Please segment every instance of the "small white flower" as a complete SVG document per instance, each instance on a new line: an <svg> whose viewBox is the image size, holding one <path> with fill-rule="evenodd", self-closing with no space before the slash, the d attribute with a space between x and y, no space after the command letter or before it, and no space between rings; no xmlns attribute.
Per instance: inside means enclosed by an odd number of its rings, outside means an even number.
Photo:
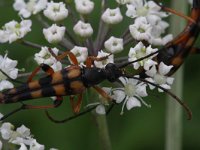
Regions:
<svg viewBox="0 0 200 150"><path fill-rule="evenodd" d="M76 34L80 36L81 37L86 38L90 37L93 33L93 30L90 24L89 23L85 23L82 21L78 21L76 25L74 26L73 30L75 33Z"/></svg>
<svg viewBox="0 0 200 150"><path fill-rule="evenodd" d="M132 61L134 61L141 58L146 56L157 51L159 49L155 48L156 49L151 48L151 45L146 48L142 42L139 42L135 47L130 49L129 54L128 53L129 59L127 60ZM137 62L133 63L134 69L138 70L137 69L141 66L144 67L145 70L149 70L150 67L157 64L156 62L152 60L156 55L155 53L155 55L142 60Z"/></svg>
<svg viewBox="0 0 200 150"><path fill-rule="evenodd" d="M9 22L4 25L3 30L0 31L0 38L2 38L1 41L3 43L9 41L9 43L11 43L19 39L22 39L27 33L31 31L31 27L32 23L31 20L24 20L19 23L18 22L13 20Z"/></svg>
<svg viewBox="0 0 200 150"><path fill-rule="evenodd" d="M85 47L83 47L75 46L71 51L76 57L79 63L81 63L85 62L88 56L88 49Z"/></svg>
<svg viewBox="0 0 200 150"><path fill-rule="evenodd" d="M39 64L42 64L43 63L48 65L55 71L61 70L62 68L62 64L58 61L57 61L55 57L52 56L48 49L48 47L42 47L40 52L35 54L34 60ZM58 55L58 51L60 51L56 48L53 48L51 49L56 56Z"/></svg>
<svg viewBox="0 0 200 150"><path fill-rule="evenodd" d="M116 24L120 23L123 19L123 16L122 16L119 8L112 9L108 8L107 8L105 12L103 14L101 18L105 23L110 24Z"/></svg>
<svg viewBox="0 0 200 150"><path fill-rule="evenodd" d="M105 115L106 113L105 106L101 104L99 104L96 108L96 110L95 110L97 114L101 115Z"/></svg>
<svg viewBox="0 0 200 150"><path fill-rule="evenodd" d="M38 143L36 143L38 142L34 139L31 144L30 146L30 150L44 150L45 146L44 148L44 145L42 145Z"/></svg>
<svg viewBox="0 0 200 150"><path fill-rule="evenodd" d="M119 38L117 38L112 36L106 41L105 41L104 45L106 49L109 53L117 53L122 51L123 49L123 39Z"/></svg>
<svg viewBox="0 0 200 150"><path fill-rule="evenodd" d="M93 2L89 0L75 0L75 7L78 13L79 12L81 14L85 15L91 13L94 8L94 2Z"/></svg>
<svg viewBox="0 0 200 150"><path fill-rule="evenodd" d="M47 0L27 0L29 1L25 0L15 0L15 4L14 2L13 6L16 11L20 11L19 12L18 14L23 17L26 18L30 17L32 13L33 14L36 14L43 10L46 6L47 4Z"/></svg>
<svg viewBox="0 0 200 150"><path fill-rule="evenodd" d="M17 61L15 60L13 60L7 57L7 53L3 58L0 54L0 63L1 61L0 65L0 69L10 77L10 78L15 79L17 78L18 73L18 69L14 67L18 66L17 65ZM7 77L1 73L0 74L0 80L8 79L7 78Z"/></svg>
<svg viewBox="0 0 200 150"><path fill-rule="evenodd" d="M110 55L107 59L100 61L94 61L95 66L99 68L103 68L104 67L109 63L113 63L114 61L113 55ZM104 52L101 50L100 52L99 50L97 57L99 58L104 57L109 55L109 53Z"/></svg>
<svg viewBox="0 0 200 150"><path fill-rule="evenodd" d="M122 103L120 102L124 101L123 104L121 114L123 114L125 105L127 106L125 107L129 110L135 107L141 107L141 102L145 105L149 107L142 99L142 97L146 97L147 95L146 88L146 84L140 83L139 84L138 80L125 78L120 77L119 79L122 83L124 87L125 88L117 88L113 90L113 93L112 98L118 103Z"/></svg>
<svg viewBox="0 0 200 150"><path fill-rule="evenodd" d="M152 26L148 23L145 17L140 17L136 19L135 18L135 22L134 24L129 26L129 29L131 34L134 39L139 40L144 40L148 41L150 39L151 35Z"/></svg>
<svg viewBox="0 0 200 150"><path fill-rule="evenodd" d="M0 132L3 139L6 140L10 139L14 131L13 132L14 127L11 123L5 122L7 123L3 123L0 128Z"/></svg>
<svg viewBox="0 0 200 150"><path fill-rule="evenodd" d="M62 2L56 3L52 1L48 3L47 6L47 7L44 11L44 15L49 19L53 21L60 21L65 19L68 15L68 10L66 8L64 3Z"/></svg>
<svg viewBox="0 0 200 150"><path fill-rule="evenodd" d="M166 65L162 62L161 62L158 67L158 71L156 68L156 66L153 66L150 70L146 71L146 74L151 78L147 78L145 79L151 82L161 86L162 87L166 89L171 89L170 85L173 83L174 78L170 77L167 77L168 72L169 73L173 66L172 65L168 66ZM150 85L149 84L150 89L154 89L155 87L156 86ZM158 88L159 93L160 92L163 92L163 90Z"/></svg>
<svg viewBox="0 0 200 150"><path fill-rule="evenodd" d="M51 27L44 29L43 28L43 33L46 39L49 43L56 43L60 42L63 38L65 33L65 28L63 25L62 27L58 26L55 24L54 23Z"/></svg>

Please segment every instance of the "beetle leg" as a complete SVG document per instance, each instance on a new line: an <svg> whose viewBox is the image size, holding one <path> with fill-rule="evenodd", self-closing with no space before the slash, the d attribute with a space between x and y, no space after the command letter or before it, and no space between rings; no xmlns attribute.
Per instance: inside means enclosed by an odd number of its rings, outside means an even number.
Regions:
<svg viewBox="0 0 200 150"><path fill-rule="evenodd" d="M43 63L39 65L32 73L29 77L27 81L27 82L31 82L33 78L39 71L41 69L49 75L51 75L55 72L54 71L51 67L46 64Z"/></svg>
<svg viewBox="0 0 200 150"><path fill-rule="evenodd" d="M80 112L80 108L82 103L82 94L79 94L78 96L78 100L75 105L74 100L74 96L70 96L70 102L74 113L79 113Z"/></svg>
<svg viewBox="0 0 200 150"><path fill-rule="evenodd" d="M51 49L51 48L48 49L49 51L52 55L53 56L55 57L57 61L61 61L63 59L68 56L70 60L71 60L74 65L78 65L78 61L76 57L72 52L68 51L63 52L61 55L57 56Z"/></svg>
<svg viewBox="0 0 200 150"><path fill-rule="evenodd" d="M103 97L110 101L112 101L112 98L101 88L97 86L93 86L94 89Z"/></svg>
<svg viewBox="0 0 200 150"><path fill-rule="evenodd" d="M40 106L36 106L24 104L22 102L22 105L18 108L3 116L0 120L1 121L14 114L22 110L29 109L44 109L51 108L55 108L61 105L63 101L62 102L62 97L58 97L58 95L56 100L55 100L53 105Z"/></svg>
<svg viewBox="0 0 200 150"><path fill-rule="evenodd" d="M23 104L24 106L23 110L24 109L42 109L55 108L61 105L63 101L61 100L64 98L57 96L58 100L57 98L52 105L47 105L39 106L29 105Z"/></svg>
<svg viewBox="0 0 200 150"><path fill-rule="evenodd" d="M111 54L101 57L89 56L86 60L86 67L91 67L91 65L92 65L94 61L101 61L107 59L108 59L109 56L113 54Z"/></svg>

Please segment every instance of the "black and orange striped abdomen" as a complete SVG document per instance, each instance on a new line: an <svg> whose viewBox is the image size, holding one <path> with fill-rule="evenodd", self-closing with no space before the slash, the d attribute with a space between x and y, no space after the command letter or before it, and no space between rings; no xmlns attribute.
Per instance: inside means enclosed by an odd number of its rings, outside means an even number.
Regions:
<svg viewBox="0 0 200 150"><path fill-rule="evenodd" d="M0 103L11 103L32 99L43 97L57 96L74 95L81 93L85 90L86 87L84 85L81 79L82 73L81 68L78 66L70 66L60 71L56 72L51 75L49 75L38 80L33 81L15 88L8 90L2 93L0 93Z"/></svg>

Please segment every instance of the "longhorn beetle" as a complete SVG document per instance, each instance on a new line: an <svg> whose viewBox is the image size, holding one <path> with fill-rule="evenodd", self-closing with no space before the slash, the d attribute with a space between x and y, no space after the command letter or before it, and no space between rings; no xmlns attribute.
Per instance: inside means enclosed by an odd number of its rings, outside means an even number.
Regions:
<svg viewBox="0 0 200 150"><path fill-rule="evenodd" d="M91 67L93 60L101 61L107 58L108 56L100 58L89 56L86 62L86 67L81 67L79 66L75 56L70 52L66 51L61 55L56 57L58 61L62 59L68 55L74 64L55 73L52 68L47 65L43 64L36 68L28 79L28 83L18 87L0 93L0 104L4 104L24 101L25 100L38 98L43 97L57 96L55 101L53 105L39 106L26 105L24 104L19 108L4 116L1 120L5 119L12 114L23 109L34 109L51 108L58 107L62 102L62 96L69 95L71 104L74 112L79 113L82 100L83 93L87 88L92 87L101 95L107 99L111 101L111 97L102 90L102 89L96 85L100 83L104 80L107 80L111 82L117 81L119 77L133 78L152 85L157 87L161 89L167 93L180 103L185 109L191 119L191 113L188 107L177 97L173 94L167 90L161 87L142 78L137 78L132 75L126 74L123 70L123 68L135 62L140 61L157 53L158 53L156 60L159 62L163 61L166 65L174 65L173 70L168 74L170 75L174 73L180 66L183 62L184 59L189 53L200 52L199 48L194 48L193 45L199 33L200 11L200 4L199 0L193 0L193 6L189 22L183 32L165 46L156 52L132 62L126 62L119 64L110 63L104 68ZM47 73L47 76L42 78L38 80L32 81L33 77L36 75L40 68ZM74 102L74 95L78 95L78 99L77 103ZM170 11L165 6L161 6L165 10ZM144 74L144 71L139 74Z"/></svg>

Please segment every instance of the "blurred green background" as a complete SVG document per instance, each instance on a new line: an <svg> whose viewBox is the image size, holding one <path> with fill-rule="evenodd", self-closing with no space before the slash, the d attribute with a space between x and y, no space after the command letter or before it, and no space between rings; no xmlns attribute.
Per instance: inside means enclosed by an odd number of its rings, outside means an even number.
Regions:
<svg viewBox="0 0 200 150"><path fill-rule="evenodd" d="M155 92L153 92L151 97L148 98L147 103L151 104L152 108L150 109L146 108L145 106L128 111L122 116L119 114L121 110L121 105L114 108L107 118L109 131L113 150L129 150L164 149L165 145L165 119L166 101L164 96ZM10 117L6 120L12 123L17 127L23 124L31 129L31 131L38 142L45 145L47 149L53 147L63 150L78 150L82 149L91 150L95 149L97 150L101 149L101 144L99 140L96 124L92 115L90 114L85 115L67 123L59 124L52 123L45 115L43 110L29 110L20 112ZM184 80L184 94L183 98L191 109L193 113L193 119L189 122L184 112L183 121L183 149L186 150L190 149L195 150L200 150L200 95L199 91L200 87L200 55L191 56L185 61ZM9 51L8 55L10 58L18 60L18 68L26 68L27 72L32 71L37 65L33 60L34 54L40 50L23 46L17 43L13 43L11 44L0 44L0 54L4 55L6 49ZM11 0L0 0L0 26L3 26L7 22L13 20L21 20L13 9ZM49 45L45 40L42 33L42 25L32 16L33 23L32 32L27 35L24 39L43 45ZM71 114L71 108L70 108L67 96L63 105L56 109L51 110L50 112L56 119L62 119ZM10 104L8 105L0 105L0 112L5 114L10 111L19 106L21 104ZM96 7L95 11L91 17L93 26L97 28L97 19L100 15L98 6L100 2ZM30 101L26 103L39 105L44 104L51 99L45 98L47 99L40 99ZM126 21L120 26L126 27ZM164 3L169 5L169 0ZM200 46L200 41L195 44ZM68 29L71 29L70 24Z"/></svg>

